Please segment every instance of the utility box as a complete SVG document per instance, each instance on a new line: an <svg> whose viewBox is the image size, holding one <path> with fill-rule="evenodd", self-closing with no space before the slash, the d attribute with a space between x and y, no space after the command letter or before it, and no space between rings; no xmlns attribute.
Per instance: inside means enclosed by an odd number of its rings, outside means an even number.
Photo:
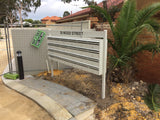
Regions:
<svg viewBox="0 0 160 120"><path fill-rule="evenodd" d="M39 48L44 38L46 33L44 31L38 30L35 36L34 37L32 42L31 45L37 48Z"/></svg>

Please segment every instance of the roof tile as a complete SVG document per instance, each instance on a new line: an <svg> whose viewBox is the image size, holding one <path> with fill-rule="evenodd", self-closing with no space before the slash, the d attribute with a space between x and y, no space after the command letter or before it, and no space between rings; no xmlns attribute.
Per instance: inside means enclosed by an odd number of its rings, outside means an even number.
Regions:
<svg viewBox="0 0 160 120"><path fill-rule="evenodd" d="M40 20L45 21L52 20L53 21L61 19L60 17L54 16L51 17L47 16L48 17L44 17L44 18Z"/></svg>

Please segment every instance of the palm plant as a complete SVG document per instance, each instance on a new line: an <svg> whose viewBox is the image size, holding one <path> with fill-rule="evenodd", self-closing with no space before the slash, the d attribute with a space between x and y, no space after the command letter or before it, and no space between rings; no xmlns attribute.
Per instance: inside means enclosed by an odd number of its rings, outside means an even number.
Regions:
<svg viewBox="0 0 160 120"><path fill-rule="evenodd" d="M156 84L150 84L148 87L148 93L146 95L144 101L145 99L145 102L151 110L155 110L156 112L160 112L160 85Z"/></svg>
<svg viewBox="0 0 160 120"><path fill-rule="evenodd" d="M115 26L113 25L111 17L108 11L105 9L98 6L88 6L88 7L93 9L97 12L104 18L108 20L110 27L114 37L114 41L108 39L109 44L110 44L114 51L114 55L110 55L110 59L109 59L112 64L112 68L119 67L119 68L123 68L129 65L130 67L130 64L133 59L133 57L135 54L144 50L151 51L154 53L156 53L160 50L159 47L158 34L160 31L160 26L156 20L153 16L154 15L159 11L160 11L160 3L156 3L151 5L150 6L138 11L136 8L136 5L135 0L127 0L129 1L125 2L120 12L120 14L117 20L117 24ZM156 39L154 43L142 44L139 43L136 38L144 29L146 29L154 34Z"/></svg>

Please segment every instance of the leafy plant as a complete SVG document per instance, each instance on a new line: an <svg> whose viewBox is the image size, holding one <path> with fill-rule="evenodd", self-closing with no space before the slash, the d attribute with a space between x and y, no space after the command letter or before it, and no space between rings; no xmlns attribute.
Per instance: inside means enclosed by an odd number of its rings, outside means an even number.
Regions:
<svg viewBox="0 0 160 120"><path fill-rule="evenodd" d="M112 20L115 21L115 18L114 18L117 12L120 12L120 8L116 6L113 6L109 8L108 11L110 15Z"/></svg>
<svg viewBox="0 0 160 120"><path fill-rule="evenodd" d="M125 2L120 12L120 14L117 20L117 24L114 26L112 22L111 16L107 10L98 6L87 6L93 9L103 16L104 18L108 20L112 33L113 33L114 41L108 39L108 41L114 52L113 54L109 56L110 58L111 68L113 69L117 67L120 68L124 68L129 67L131 66L133 62L133 58L137 53L142 51L145 50L153 52L154 54L160 51L159 46L160 48L159 44L158 35L160 31L160 26L156 19L152 16L155 15L159 10L160 12L160 3L156 3L149 6L141 10L137 11L136 7L136 3L135 0L127 0L129 1ZM155 43L141 44L137 41L137 36L145 29L152 32L155 37Z"/></svg>
<svg viewBox="0 0 160 120"><path fill-rule="evenodd" d="M160 85L156 84L152 84L148 86L148 93L146 95L144 101L145 99L145 102L151 110L156 110L154 111L159 112L160 110Z"/></svg>

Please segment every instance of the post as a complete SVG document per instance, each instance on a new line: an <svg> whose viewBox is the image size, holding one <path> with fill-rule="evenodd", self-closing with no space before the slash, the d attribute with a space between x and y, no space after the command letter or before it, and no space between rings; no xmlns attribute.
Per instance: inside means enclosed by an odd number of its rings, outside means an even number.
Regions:
<svg viewBox="0 0 160 120"><path fill-rule="evenodd" d="M81 33L82 31L82 26L83 28L82 24L83 24L81 20Z"/></svg>
<svg viewBox="0 0 160 120"><path fill-rule="evenodd" d="M104 50L103 55L103 67L102 80L102 99L106 98L105 97L106 85L106 73L107 67L106 69L107 65L106 67L107 63L107 30L104 30L104 34L103 47L103 52Z"/></svg>
<svg viewBox="0 0 160 120"><path fill-rule="evenodd" d="M10 64L11 72L11 74L13 70L12 65L12 60L11 49L10 40L9 31L8 18L7 20L7 31L8 41L9 53Z"/></svg>
<svg viewBox="0 0 160 120"><path fill-rule="evenodd" d="M4 21L4 29L6 42L7 55L8 59L9 72L11 73L10 59L9 51L8 47L9 49L9 47L8 43L9 45L8 40L7 27L6 29L7 25L6 26L7 22Z"/></svg>
<svg viewBox="0 0 160 120"><path fill-rule="evenodd" d="M53 60L50 59L51 69L51 77L55 76L54 75L53 68Z"/></svg>
<svg viewBox="0 0 160 120"><path fill-rule="evenodd" d="M51 36L51 29L47 29L49 30L49 36Z"/></svg>
<svg viewBox="0 0 160 120"><path fill-rule="evenodd" d="M57 68L59 71L59 62L57 60Z"/></svg>
<svg viewBox="0 0 160 120"><path fill-rule="evenodd" d="M46 60L46 64L48 72L49 74L49 66L47 58Z"/></svg>
<svg viewBox="0 0 160 120"><path fill-rule="evenodd" d="M18 66L19 78L20 80L24 79L24 72L23 65L22 52L21 51L17 51L17 58Z"/></svg>
<svg viewBox="0 0 160 120"><path fill-rule="evenodd" d="M89 24L88 28L90 31L91 27L91 20L89 20Z"/></svg>

